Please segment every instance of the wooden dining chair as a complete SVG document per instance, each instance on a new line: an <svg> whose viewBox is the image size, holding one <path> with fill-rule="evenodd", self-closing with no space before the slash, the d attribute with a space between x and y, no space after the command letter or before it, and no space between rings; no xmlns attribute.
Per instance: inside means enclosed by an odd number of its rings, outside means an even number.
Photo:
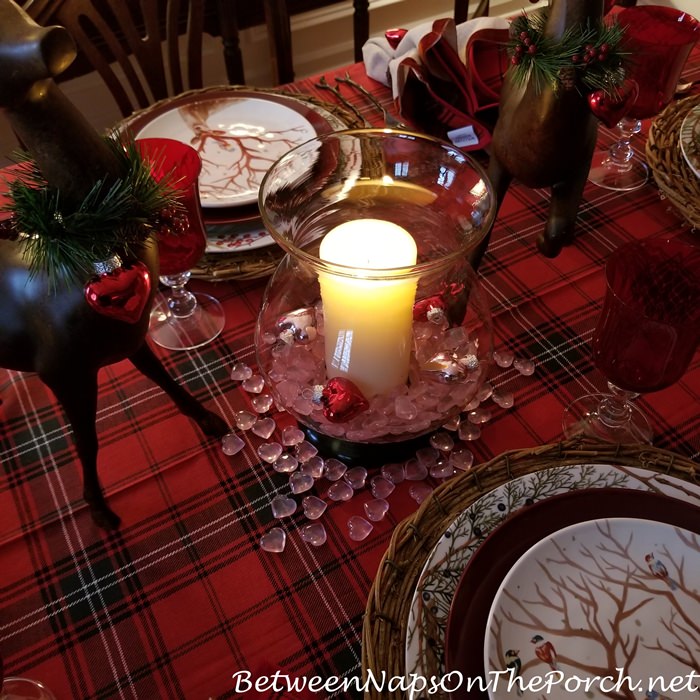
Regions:
<svg viewBox="0 0 700 700"><path fill-rule="evenodd" d="M122 114L127 116L137 109L146 107L158 100L184 91L203 87L203 37L205 29L205 14L215 4L217 29L230 48L237 39L234 10L231 0L118 0L25 0L23 7L34 20L43 25L56 24L65 26L78 46L78 64L82 63L82 72L93 70L99 74L113 96ZM240 54L230 50L224 54L228 76L242 75L242 66L236 64Z"/></svg>
<svg viewBox="0 0 700 700"><path fill-rule="evenodd" d="M469 19L488 16L490 11L490 0L478 0L475 8L470 15L469 10L470 0L455 0L454 5L454 19L457 24L467 21Z"/></svg>
<svg viewBox="0 0 700 700"><path fill-rule="evenodd" d="M273 74L273 79L279 84L294 81L294 66L292 49L291 20L289 9L289 4L287 0L263 0ZM362 47L369 37L369 0L353 0L353 33L354 61L362 61Z"/></svg>
<svg viewBox="0 0 700 700"><path fill-rule="evenodd" d="M266 21L270 45L270 53L274 79L278 83L290 82L294 80L294 69L292 49L291 20L288 0L263 0ZM369 0L353 0L353 34L354 60L358 62L362 60L362 48L369 37ZM469 14L469 0L454 0L454 17L457 24L470 18L488 16L490 0L479 0L473 12Z"/></svg>

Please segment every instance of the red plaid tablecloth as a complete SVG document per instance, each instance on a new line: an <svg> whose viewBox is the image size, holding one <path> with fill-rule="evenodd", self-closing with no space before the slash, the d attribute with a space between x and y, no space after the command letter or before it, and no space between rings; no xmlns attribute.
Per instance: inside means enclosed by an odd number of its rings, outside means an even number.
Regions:
<svg viewBox="0 0 700 700"><path fill-rule="evenodd" d="M96 698L188 699L248 697L236 680L280 673L295 678L361 676L361 629L367 594L396 522L417 508L404 481L389 498L390 512L363 542L351 541L346 524L350 515L362 515L367 489L345 503L332 503L322 519L328 533L328 543L318 548L303 543L296 529L306 521L300 512L283 525L289 531L285 552L271 555L259 548L260 537L274 524L269 503L277 493L288 493L285 477L255 456L261 439L246 431L244 452L229 458L126 361L101 372L97 425L100 441L99 470L111 505L122 517L122 529L107 535L94 526L81 499L80 472L70 430L54 399L35 376L0 370L0 646L7 675L28 675L45 681L60 700ZM536 361L535 374L523 377L515 368L493 371L494 388L515 393L514 408L492 407L494 416L471 447L479 461L508 450L559 440L563 408L577 396L604 388L604 378L592 367L589 343L603 293L603 262L612 249L633 238L683 233L687 228L652 186L624 195L588 185L579 213L578 240L553 260L538 255L534 242L548 211L547 191L525 189L513 185L499 215L482 271L483 285L491 303L497 348ZM186 353L159 352L170 372L233 425L234 413L250 407L250 396L229 378L234 362L255 363L253 332L265 281L198 284L224 302L228 321L223 334L208 346ZM700 454L700 361L697 357L683 379L673 387L639 399L656 429L655 444L697 459ZM350 70L388 106L390 92L366 78L360 64ZM303 80L291 88L332 101L312 80ZM361 96L350 97L375 124L379 117ZM690 77L700 78L700 56L695 55ZM601 145L610 142L613 132L600 128ZM256 697L278 697L268 685Z"/></svg>

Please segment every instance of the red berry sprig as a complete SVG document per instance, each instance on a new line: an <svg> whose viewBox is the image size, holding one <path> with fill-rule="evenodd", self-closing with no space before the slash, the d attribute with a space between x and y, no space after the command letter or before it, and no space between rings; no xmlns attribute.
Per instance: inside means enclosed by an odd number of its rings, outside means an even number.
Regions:
<svg viewBox="0 0 700 700"><path fill-rule="evenodd" d="M574 54L571 59L574 64L588 66L596 63L604 63L609 56L610 50L610 46L606 43L602 43L598 46L589 43L584 46L579 53Z"/></svg>
<svg viewBox="0 0 700 700"><path fill-rule="evenodd" d="M578 82L583 90L608 90L613 86L620 84L624 77L623 53L619 48L625 29L615 22L599 25L587 25L568 29L558 38L549 35L546 30L549 13L547 9L514 18L510 28L510 73L517 84L533 83L537 91L550 84L555 90L565 85L572 89Z"/></svg>
<svg viewBox="0 0 700 700"><path fill-rule="evenodd" d="M528 31L522 30L518 36L518 40L513 49L513 54L511 57L511 62L514 66L520 64L526 55L533 56L537 53L538 49L536 42Z"/></svg>
<svg viewBox="0 0 700 700"><path fill-rule="evenodd" d="M153 223L155 229L160 235L165 236L174 234L179 235L185 234L189 229L189 219L185 210L174 206L171 206L161 209Z"/></svg>

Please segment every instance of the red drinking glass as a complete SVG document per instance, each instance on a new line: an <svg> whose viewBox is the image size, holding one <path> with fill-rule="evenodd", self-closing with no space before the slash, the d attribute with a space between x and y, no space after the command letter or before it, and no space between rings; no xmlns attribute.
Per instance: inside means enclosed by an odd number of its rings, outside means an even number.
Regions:
<svg viewBox="0 0 700 700"><path fill-rule="evenodd" d="M607 378L610 394L587 395L576 401L567 409L564 419L564 430L568 437L582 433L614 442L651 442L652 432L646 417L632 401L640 394L664 389L679 380L687 369L700 343L700 248L677 239L650 239L627 244L613 253L606 263L606 291L602 311L593 334L592 344L594 364Z"/></svg>
<svg viewBox="0 0 700 700"><path fill-rule="evenodd" d="M190 270L201 258L206 249L206 230L202 219L198 180L201 169L201 158L194 148L177 140L162 138L137 139L136 144L143 158L148 162L154 178L160 181L166 178L169 185L177 194L178 206L162 212L160 227L157 234L160 265L160 281L170 289L169 294L156 302L152 311L149 332L151 338L160 345L172 350L191 349L207 344L222 331L225 319L222 305L210 295L190 292L186 287L191 275Z"/></svg>
<svg viewBox="0 0 700 700"><path fill-rule="evenodd" d="M136 142L140 152L148 161L154 178L159 181L165 179L176 193L181 209L173 209L162 213L162 222L158 235L158 245L160 265L161 275L173 275L188 271L201 259L206 247L206 233L202 218L198 186L198 180L201 169L201 160L197 152L189 146L178 141L166 139L143 139Z"/></svg>
<svg viewBox="0 0 700 700"><path fill-rule="evenodd" d="M634 190L644 185L648 178L648 167L642 160L636 159L630 139L642 130L641 120L655 116L672 100L684 66L693 47L700 37L700 23L688 13L666 6L645 5L629 7L621 11L615 18L625 30L622 48L627 53L625 75L639 86L637 99L629 103L626 114L617 124L621 136L608 150L594 156L589 175L591 181L608 189L623 191Z"/></svg>

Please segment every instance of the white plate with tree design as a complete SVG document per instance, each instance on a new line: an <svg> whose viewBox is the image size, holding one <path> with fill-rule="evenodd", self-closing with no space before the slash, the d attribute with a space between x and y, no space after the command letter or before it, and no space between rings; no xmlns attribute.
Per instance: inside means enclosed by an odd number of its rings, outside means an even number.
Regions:
<svg viewBox="0 0 700 700"><path fill-rule="evenodd" d="M201 155L202 169L199 180L200 198L203 207L228 207L249 204L256 201L260 184L266 172L274 162L292 148L316 136L318 131L312 123L313 110L291 103L281 103L282 97L266 95L247 95L233 92L216 95L208 95L173 103L168 109L154 116L143 126L131 125L138 139L150 137L171 138L193 146Z"/></svg>
<svg viewBox="0 0 700 700"><path fill-rule="evenodd" d="M595 464L580 464L541 470L507 482L482 496L460 513L448 527L428 557L414 592L408 617L405 652L405 668L408 679L414 674L428 677L432 675L441 676L447 671L444 658L448 620L454 597L460 579L471 558L485 538L501 524L505 518L532 503L575 490L613 487L657 492L700 506L700 487L692 483L641 468ZM417 700L420 694L410 700Z"/></svg>
<svg viewBox="0 0 700 700"><path fill-rule="evenodd" d="M517 670L521 682L490 684L489 697L493 700L510 698L568 700L573 697L598 698L643 698L685 700L698 697L689 688L697 686L699 677L691 678L700 660L700 537L693 532L664 523L634 518L611 518L587 521L566 527L530 548L511 569L498 590L490 612L484 648L485 667L492 679L509 664ZM551 690L546 684L547 677L552 681Z"/></svg>

